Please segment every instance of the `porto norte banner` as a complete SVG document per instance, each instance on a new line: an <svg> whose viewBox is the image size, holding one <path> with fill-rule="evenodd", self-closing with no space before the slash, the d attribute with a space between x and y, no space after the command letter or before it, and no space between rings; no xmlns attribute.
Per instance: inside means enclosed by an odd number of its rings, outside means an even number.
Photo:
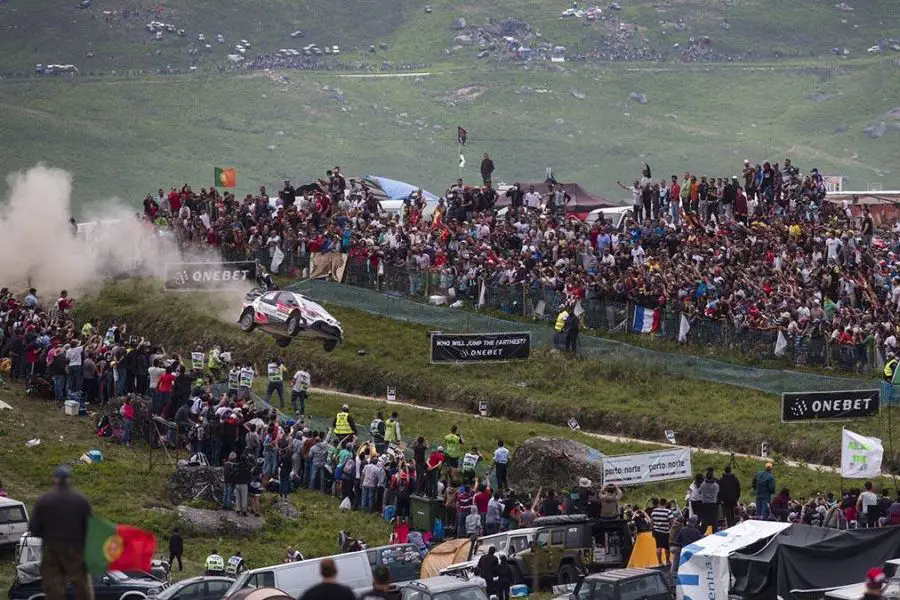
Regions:
<svg viewBox="0 0 900 600"><path fill-rule="evenodd" d="M229 288L236 285L243 286L255 283L256 269L256 263L251 261L221 263L209 262L192 262L172 263L166 264L165 277L165 291L215 291Z"/></svg>
<svg viewBox="0 0 900 600"><path fill-rule="evenodd" d="M691 453L689 448L676 448L672 449L635 454L603 457L603 485L613 483L619 486L652 483L663 481L681 479L690 479L693 475L691 460Z"/></svg>
<svg viewBox="0 0 900 600"><path fill-rule="evenodd" d="M880 395L879 390L862 390L797 393L783 393L782 398L782 422L823 421L835 421L874 417L879 413L880 405Z"/></svg>
<svg viewBox="0 0 900 600"><path fill-rule="evenodd" d="M433 332L431 336L431 363L440 363L489 362L519 360L529 359L531 342L530 333L489 333L467 334L443 333Z"/></svg>

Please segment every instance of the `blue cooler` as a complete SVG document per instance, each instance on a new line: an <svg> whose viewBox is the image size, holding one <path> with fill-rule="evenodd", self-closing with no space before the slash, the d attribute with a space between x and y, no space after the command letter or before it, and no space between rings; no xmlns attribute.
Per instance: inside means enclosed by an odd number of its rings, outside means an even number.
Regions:
<svg viewBox="0 0 900 600"><path fill-rule="evenodd" d="M528 598L529 594L528 590L528 586L523 584L518 584L510 587L510 594L509 594L511 598Z"/></svg>
<svg viewBox="0 0 900 600"><path fill-rule="evenodd" d="M87 452L88 457L90 458L93 463L97 463L102 462L104 458L102 452L96 449L94 449Z"/></svg>

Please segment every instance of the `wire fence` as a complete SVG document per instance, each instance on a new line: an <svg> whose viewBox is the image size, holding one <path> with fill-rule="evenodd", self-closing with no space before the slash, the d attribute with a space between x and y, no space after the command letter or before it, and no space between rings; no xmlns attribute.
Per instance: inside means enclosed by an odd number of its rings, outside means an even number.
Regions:
<svg viewBox="0 0 900 600"><path fill-rule="evenodd" d="M440 292L440 288L431 288L437 273L412 273L386 265L382 271L362 271L349 264L345 281L351 285L319 280L305 280L290 287L321 301L443 330L466 332L530 332L533 347L552 347L554 329L547 321L554 317L562 299L551 291L523 289L521 285L496 286L463 284L456 292L456 298L477 301L480 294L483 305L516 316L534 319L530 321L495 318L471 311L432 305L422 301ZM660 372L753 389L774 394L787 392L867 389L880 388L880 382L873 378L834 377L785 369L756 368L677 352L662 352L596 336L581 335L578 350L583 355L607 361L620 360L639 364L650 373ZM686 344L728 348L765 358L774 357L777 331L738 331L707 320L694 320ZM857 368L854 361L862 359L867 365L873 362L871 357L846 353L843 348L830 345L822 338L795 339L787 337L785 360L808 364L830 360ZM585 308L584 318L588 326L599 331L630 333L636 304L588 298L583 304ZM678 333L680 314L663 314L657 336L674 341Z"/></svg>

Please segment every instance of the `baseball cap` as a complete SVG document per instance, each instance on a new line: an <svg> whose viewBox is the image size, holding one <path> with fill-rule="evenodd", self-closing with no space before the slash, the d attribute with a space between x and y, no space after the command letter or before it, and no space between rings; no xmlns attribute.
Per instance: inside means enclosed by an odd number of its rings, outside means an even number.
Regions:
<svg viewBox="0 0 900 600"><path fill-rule="evenodd" d="M54 472L54 478L62 480L71 478L73 474L71 466L66 464L62 464L57 467Z"/></svg>
<svg viewBox="0 0 900 600"><path fill-rule="evenodd" d="M443 452L444 450L443 446L438 446L437 449L438 452Z"/></svg>

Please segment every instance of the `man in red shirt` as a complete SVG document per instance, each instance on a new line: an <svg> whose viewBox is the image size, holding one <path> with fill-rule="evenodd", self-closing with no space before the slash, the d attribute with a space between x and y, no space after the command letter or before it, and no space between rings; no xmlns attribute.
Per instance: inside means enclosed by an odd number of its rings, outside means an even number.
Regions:
<svg viewBox="0 0 900 600"><path fill-rule="evenodd" d="M430 454L426 462L426 497L437 498L438 483L440 471L445 459L443 446L439 446L436 451Z"/></svg>
<svg viewBox="0 0 900 600"><path fill-rule="evenodd" d="M483 527L489 503L492 496L492 491L488 484L481 484L477 487L479 491L473 496L473 502L477 508L482 520Z"/></svg>

